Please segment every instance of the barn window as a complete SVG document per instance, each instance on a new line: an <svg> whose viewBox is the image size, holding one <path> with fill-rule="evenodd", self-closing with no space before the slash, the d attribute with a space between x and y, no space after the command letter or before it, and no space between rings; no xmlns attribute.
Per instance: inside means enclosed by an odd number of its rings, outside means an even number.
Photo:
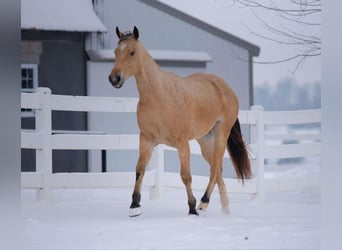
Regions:
<svg viewBox="0 0 342 250"><path fill-rule="evenodd" d="M35 91L38 86L38 69L37 64L21 64L21 91L24 92L35 92ZM21 111L21 115L24 117L30 117L34 116L34 112L32 109L28 109L22 108Z"/></svg>

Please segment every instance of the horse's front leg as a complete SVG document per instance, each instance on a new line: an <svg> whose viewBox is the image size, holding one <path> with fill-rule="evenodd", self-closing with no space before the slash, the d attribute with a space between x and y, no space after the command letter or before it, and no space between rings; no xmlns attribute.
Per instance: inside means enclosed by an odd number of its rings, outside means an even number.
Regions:
<svg viewBox="0 0 342 250"><path fill-rule="evenodd" d="M143 178L145 172L146 166L150 159L152 154L153 146L152 142L147 139L143 134L140 134L139 153L139 158L136 167L136 179L134 188L132 196L132 201L130 206L129 215L131 217L139 216L142 213L140 207L141 193L141 189Z"/></svg>
<svg viewBox="0 0 342 250"><path fill-rule="evenodd" d="M192 178L190 170L190 150L188 142L187 142L180 145L182 146L177 147L180 160L181 164L181 177L184 184L185 185L188 198L189 214L189 215L193 214L198 215L197 211L196 210L196 200L193 194L191 186L192 180Z"/></svg>

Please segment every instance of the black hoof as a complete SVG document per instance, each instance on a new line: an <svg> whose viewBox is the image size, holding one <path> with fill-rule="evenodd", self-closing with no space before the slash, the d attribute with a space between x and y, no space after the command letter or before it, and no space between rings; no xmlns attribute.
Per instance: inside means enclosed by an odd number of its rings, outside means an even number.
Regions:
<svg viewBox="0 0 342 250"><path fill-rule="evenodd" d="M197 215L198 216L199 215L197 211L195 210L197 209L190 209L189 211L189 215Z"/></svg>

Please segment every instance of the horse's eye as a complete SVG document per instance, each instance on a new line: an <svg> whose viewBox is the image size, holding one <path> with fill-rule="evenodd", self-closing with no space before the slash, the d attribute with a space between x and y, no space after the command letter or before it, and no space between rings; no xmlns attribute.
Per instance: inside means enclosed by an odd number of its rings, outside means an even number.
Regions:
<svg viewBox="0 0 342 250"><path fill-rule="evenodd" d="M130 51L130 56L134 56L135 52L133 50L131 53Z"/></svg>

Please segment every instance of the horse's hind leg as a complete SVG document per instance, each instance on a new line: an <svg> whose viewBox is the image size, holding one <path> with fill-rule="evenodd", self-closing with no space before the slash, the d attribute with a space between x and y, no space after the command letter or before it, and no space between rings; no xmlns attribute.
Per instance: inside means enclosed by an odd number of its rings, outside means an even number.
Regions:
<svg viewBox="0 0 342 250"><path fill-rule="evenodd" d="M229 200L226 188L224 182L222 174L222 167L221 169L221 173L218 175L217 180L218 187L220 195L220 200L222 208L222 212L228 214L229 212Z"/></svg>
<svg viewBox="0 0 342 250"><path fill-rule="evenodd" d="M214 139L213 134L214 133L210 132L208 134L201 138L197 140L201 148L201 151L202 155L204 158L208 163L211 169L213 154L213 146ZM203 210L202 211L207 209L209 202L209 198L207 192L205 192L201 199L201 201L198 207L199 210Z"/></svg>
<svg viewBox="0 0 342 250"><path fill-rule="evenodd" d="M224 153L226 147L223 138L225 138L224 133L221 137L217 132L217 128L213 128L213 130L205 136L197 140L200 145L202 154L210 166L210 179L206 190L202 198L198 208L201 210L206 210L208 206L211 194L213 190L216 183L218 184L219 191L220 195L220 199L222 207L222 211L229 211L228 208L229 202L226 189L224 183L222 175L222 161Z"/></svg>
<svg viewBox="0 0 342 250"><path fill-rule="evenodd" d="M132 202L130 206L129 217L133 217L137 216L141 214L140 206L141 194L141 189L143 178L145 172L146 166L151 157L153 148L153 144L148 140L141 134L140 133L139 154L139 158L136 167L136 179L134 189L132 196Z"/></svg>
<svg viewBox="0 0 342 250"><path fill-rule="evenodd" d="M188 142L184 142L183 144L177 147L180 160L181 164L181 177L184 184L185 185L188 198L189 214L189 215L193 214L198 215L197 211L196 210L196 200L193 194L191 186L192 179L190 169L190 150Z"/></svg>

